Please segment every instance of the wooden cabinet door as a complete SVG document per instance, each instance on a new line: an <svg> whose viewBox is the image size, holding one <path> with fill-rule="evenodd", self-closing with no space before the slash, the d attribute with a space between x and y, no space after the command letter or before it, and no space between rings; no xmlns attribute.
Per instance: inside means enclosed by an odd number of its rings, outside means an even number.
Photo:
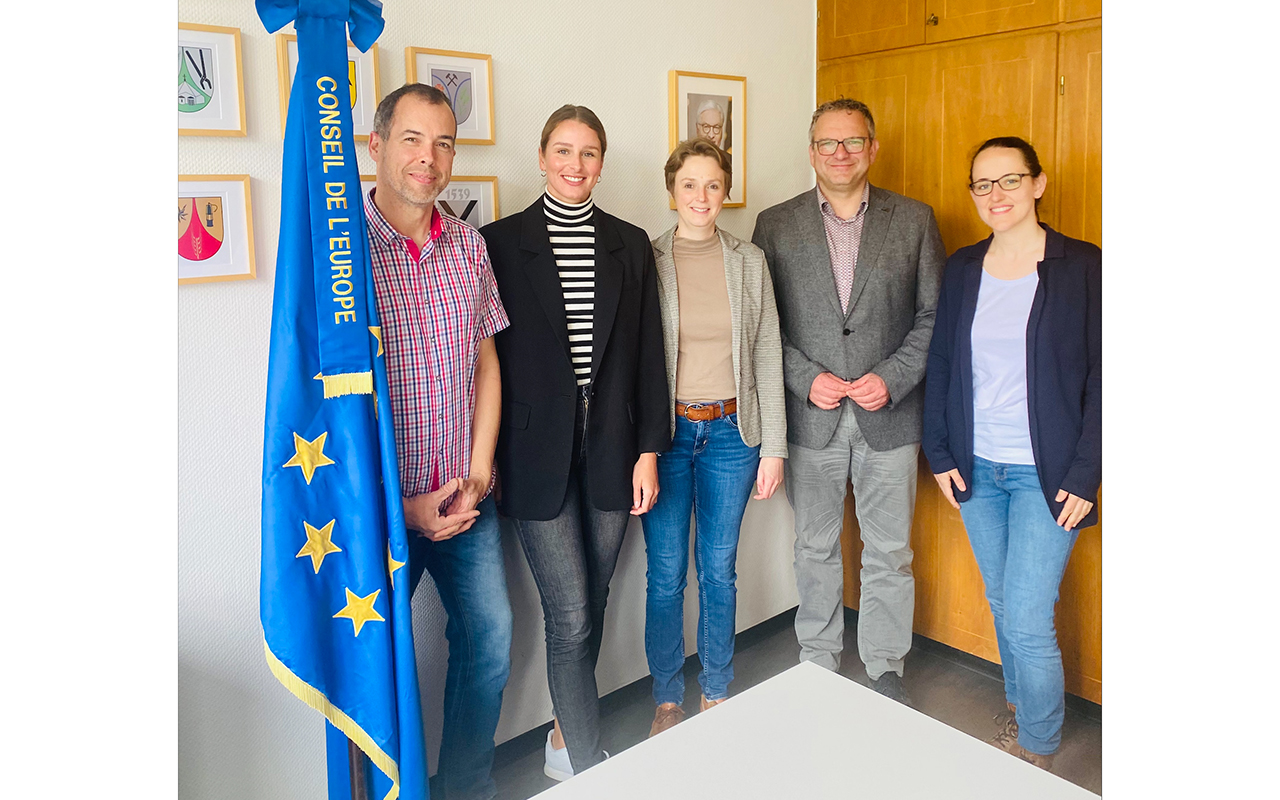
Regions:
<svg viewBox="0 0 1280 800"><path fill-rule="evenodd" d="M1066 22L1100 18L1102 14L1102 0L1062 0L1061 21Z"/></svg>
<svg viewBox="0 0 1280 800"><path fill-rule="evenodd" d="M925 0L818 0L818 26L817 48L819 61L925 43Z"/></svg>
<svg viewBox="0 0 1280 800"><path fill-rule="evenodd" d="M1061 41L1059 115L1058 131L1059 155L1055 174L1050 173L1050 182L1058 183L1058 229L1066 235L1102 246L1102 33L1099 27L1063 33Z"/></svg>
<svg viewBox="0 0 1280 800"><path fill-rule="evenodd" d="M817 95L819 103L840 97L856 99L868 104L874 118L880 147L877 159L869 173L869 179L874 185L916 198L928 177L913 167L924 159L924 138L920 135L924 122L921 99L927 96L932 86L935 59L932 53L918 51L907 54L871 56L822 67L818 70Z"/></svg>
<svg viewBox="0 0 1280 800"><path fill-rule="evenodd" d="M916 198L933 205L947 252L986 238L991 232L979 219L968 191L970 161L974 151L986 139L998 136L1019 136L1033 143L1043 164L1055 164L1055 124L1057 92L1057 33L1039 33L962 43L937 49L933 91L919 102L924 112L924 126L920 134L928 145L923 160L911 165L911 171L928 176ZM1056 225L1056 207L1051 193L1046 193L1040 208L1040 218L1051 225Z"/></svg>
<svg viewBox="0 0 1280 800"><path fill-rule="evenodd" d="M934 43L1052 24L1059 21L1060 0L927 0L925 42Z"/></svg>

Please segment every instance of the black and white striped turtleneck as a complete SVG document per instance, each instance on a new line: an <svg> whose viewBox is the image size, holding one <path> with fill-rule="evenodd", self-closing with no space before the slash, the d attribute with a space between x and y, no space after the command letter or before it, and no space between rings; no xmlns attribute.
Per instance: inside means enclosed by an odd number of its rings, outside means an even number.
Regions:
<svg viewBox="0 0 1280 800"><path fill-rule="evenodd" d="M564 298L571 360L578 386L587 385L591 380L595 283L595 227L593 221L594 205L591 199L577 205L563 203L544 192L543 198L550 242L557 267Z"/></svg>

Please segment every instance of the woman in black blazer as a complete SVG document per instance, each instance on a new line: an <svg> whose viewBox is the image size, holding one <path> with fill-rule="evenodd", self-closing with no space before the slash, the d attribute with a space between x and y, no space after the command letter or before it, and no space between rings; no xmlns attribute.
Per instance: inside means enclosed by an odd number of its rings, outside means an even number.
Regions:
<svg viewBox="0 0 1280 800"><path fill-rule="evenodd" d="M670 447L668 394L654 254L644 231L595 208L591 194L600 174L606 146L605 130L596 115L584 106L565 105L550 116L542 132L538 164L547 181L545 194L521 213L482 228L510 326L495 338L503 381L503 410L496 457L501 489L499 510L516 520L519 537L540 593L545 616L549 685L557 721L545 747L547 775L560 781L601 761L596 667L609 585L630 515L645 514L658 494L656 454Z"/></svg>
<svg viewBox="0 0 1280 800"><path fill-rule="evenodd" d="M922 448L945 498L960 511L981 572L995 624L1009 712L991 743L1047 770L1059 745L1064 713L1063 666L1053 621L1058 589L1079 529L1097 523L1096 500L1101 478L1101 252L1095 245L1065 237L1037 221L1036 206L1048 183L1033 147L1021 138L1003 136L981 144L971 164L970 192L980 217L994 232L986 241L958 250L947 262L928 359Z"/></svg>

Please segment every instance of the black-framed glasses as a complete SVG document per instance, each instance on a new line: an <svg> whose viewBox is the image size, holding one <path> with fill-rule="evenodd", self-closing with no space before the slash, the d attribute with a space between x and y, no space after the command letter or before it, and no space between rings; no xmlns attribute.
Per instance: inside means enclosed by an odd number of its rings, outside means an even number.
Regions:
<svg viewBox="0 0 1280 800"><path fill-rule="evenodd" d="M843 144L847 152L852 155L863 152L868 142L871 141L870 137L852 137L843 140L827 139L815 140L811 144L816 147L819 153L823 155L832 155L836 152L839 145Z"/></svg>
<svg viewBox="0 0 1280 800"><path fill-rule="evenodd" d="M985 179L972 182L968 185L972 193L976 196L984 196L990 194L996 184L1006 191L1011 191L1019 188L1023 177L1029 177L1031 173L1009 173L993 181Z"/></svg>

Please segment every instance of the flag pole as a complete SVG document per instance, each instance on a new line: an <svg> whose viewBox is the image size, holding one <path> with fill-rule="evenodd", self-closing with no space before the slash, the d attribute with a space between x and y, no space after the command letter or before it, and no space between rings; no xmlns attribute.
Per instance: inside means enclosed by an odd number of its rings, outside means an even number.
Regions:
<svg viewBox="0 0 1280 800"><path fill-rule="evenodd" d="M351 800L369 800L368 794L364 752L348 737L348 746L349 768L351 791Z"/></svg>

